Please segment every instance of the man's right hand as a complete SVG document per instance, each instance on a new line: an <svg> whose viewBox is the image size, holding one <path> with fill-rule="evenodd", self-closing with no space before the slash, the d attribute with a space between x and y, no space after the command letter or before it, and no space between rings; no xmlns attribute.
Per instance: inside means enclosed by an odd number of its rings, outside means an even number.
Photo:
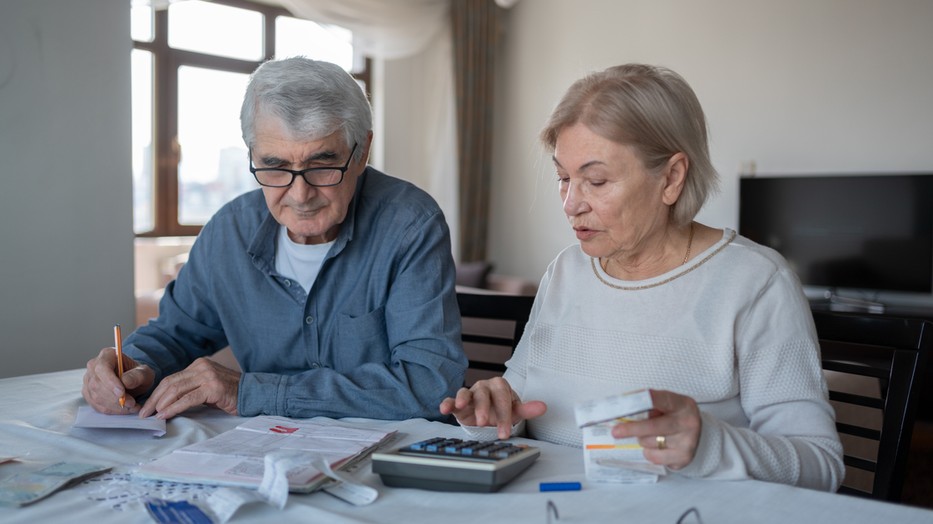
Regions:
<svg viewBox="0 0 933 524"><path fill-rule="evenodd" d="M469 388L461 388L455 398L445 398L438 408L443 415L453 414L461 425L472 426L497 426L498 438L505 440L511 437L511 426L524 419L530 419L544 414L547 408L545 403L540 401L522 402L506 380L501 377L496 377L491 379L478 381Z"/></svg>
<svg viewBox="0 0 933 524"><path fill-rule="evenodd" d="M97 357L88 361L82 389L82 394L86 401L98 412L106 414L120 414L135 413L139 411L140 407L136 402L135 397L146 392L152 387L155 375L150 367L138 364L135 360L123 354L124 373L121 382L117 375L117 365L115 348L109 347L101 350ZM125 395L125 406L121 407L119 401L121 395Z"/></svg>

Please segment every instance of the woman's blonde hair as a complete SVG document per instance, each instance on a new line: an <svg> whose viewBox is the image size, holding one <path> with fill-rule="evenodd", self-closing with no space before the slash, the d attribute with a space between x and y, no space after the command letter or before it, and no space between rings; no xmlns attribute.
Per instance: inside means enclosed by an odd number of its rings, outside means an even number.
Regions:
<svg viewBox="0 0 933 524"><path fill-rule="evenodd" d="M685 225L691 222L705 203L708 195L717 188L718 176L709 159L707 126L702 108L694 92L679 74L667 68L641 64L625 64L588 75L573 84L553 111L540 135L540 139L549 151L554 152L558 135L564 128L580 123L595 133L609 140L634 147L646 167L652 172L664 165L675 153L682 152L689 158L689 165L681 195L671 210L673 224Z"/></svg>

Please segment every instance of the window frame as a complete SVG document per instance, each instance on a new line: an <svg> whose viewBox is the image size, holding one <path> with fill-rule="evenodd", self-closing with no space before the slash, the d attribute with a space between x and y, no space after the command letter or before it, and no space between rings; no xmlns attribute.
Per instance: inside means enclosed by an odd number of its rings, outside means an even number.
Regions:
<svg viewBox="0 0 933 524"><path fill-rule="evenodd" d="M177 141L178 127L178 72L180 67L188 66L249 75L265 61L274 58L276 33L275 24L277 16L295 17L288 9L277 6L257 3L247 0L212 0L213 3L259 12L263 15L263 57L256 61L237 59L172 48L168 45L168 9L153 10L153 41L132 41L133 49L143 50L151 53L153 64L152 105L153 175L153 228L148 231L135 233L139 237L196 236L203 226L179 223L179 145ZM362 71L351 72L352 76L370 89L371 83L371 61L366 57Z"/></svg>

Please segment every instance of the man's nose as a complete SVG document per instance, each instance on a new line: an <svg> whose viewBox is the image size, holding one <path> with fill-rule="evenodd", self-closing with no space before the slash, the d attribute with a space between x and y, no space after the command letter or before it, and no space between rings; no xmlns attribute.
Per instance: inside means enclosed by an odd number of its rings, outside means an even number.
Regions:
<svg viewBox="0 0 933 524"><path fill-rule="evenodd" d="M318 191L318 187L308 184L303 175L295 176L293 183L289 186L288 191L292 197L298 200L304 200Z"/></svg>

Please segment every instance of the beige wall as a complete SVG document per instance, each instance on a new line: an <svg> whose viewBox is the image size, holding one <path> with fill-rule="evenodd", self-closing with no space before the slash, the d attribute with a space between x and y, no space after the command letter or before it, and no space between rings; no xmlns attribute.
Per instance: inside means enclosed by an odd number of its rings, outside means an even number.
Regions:
<svg viewBox="0 0 933 524"><path fill-rule="evenodd" d="M0 211L0 377L81 367L104 346L113 344L112 324L134 325L133 294L133 238L131 204L129 33L129 3L125 0L3 0L0 17Z"/></svg>
<svg viewBox="0 0 933 524"><path fill-rule="evenodd" d="M699 220L713 226L737 227L738 170L743 163L755 161L759 173L793 173L933 170L933 30L933 2L922 0L705 0L696 2L676 0L520 0L511 11L503 38L497 94L490 257L502 272L538 279L560 249L575 242L560 210L551 162L536 143L536 136L548 114L567 87L585 72L635 60L669 66L682 74L695 89L710 121L712 159L722 178L722 190L701 213Z"/></svg>

